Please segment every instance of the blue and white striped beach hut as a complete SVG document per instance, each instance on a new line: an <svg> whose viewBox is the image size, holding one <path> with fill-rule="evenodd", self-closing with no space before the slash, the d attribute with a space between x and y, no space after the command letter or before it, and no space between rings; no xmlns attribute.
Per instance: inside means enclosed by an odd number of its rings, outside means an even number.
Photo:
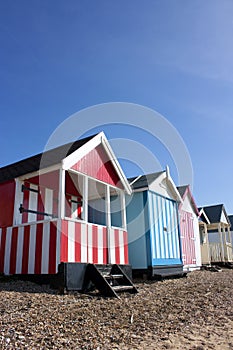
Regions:
<svg viewBox="0 0 233 350"><path fill-rule="evenodd" d="M157 277L183 274L183 269L181 249L178 208L178 204L183 201L173 181L168 168L164 171L129 179L133 190L133 195L127 197L127 221L129 249L129 261L133 269L134 276L145 273L150 277Z"/></svg>

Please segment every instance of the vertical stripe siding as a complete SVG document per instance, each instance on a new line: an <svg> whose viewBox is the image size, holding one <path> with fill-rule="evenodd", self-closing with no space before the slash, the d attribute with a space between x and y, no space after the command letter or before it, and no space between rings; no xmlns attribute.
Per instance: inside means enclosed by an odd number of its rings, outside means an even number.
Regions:
<svg viewBox="0 0 233 350"><path fill-rule="evenodd" d="M55 224L50 222L49 222L18 227L3 229L0 230L1 235L0 240L0 272L4 272L6 274L39 274L56 273L57 269L56 254L57 256L57 229Z"/></svg>
<svg viewBox="0 0 233 350"><path fill-rule="evenodd" d="M195 239L194 233L193 218L192 213L181 211L181 226L182 246L183 264L188 265L196 264L196 257L195 246L194 237Z"/></svg>
<svg viewBox="0 0 233 350"><path fill-rule="evenodd" d="M154 212L156 211L156 228L155 226L156 232L160 232L159 221L160 223L159 216L158 200L158 196L156 196L156 203L155 207ZM157 234L156 250L156 254L157 253L155 258L160 258L161 256L161 249L160 236L161 235Z"/></svg>
<svg viewBox="0 0 233 350"><path fill-rule="evenodd" d="M57 240L57 227L55 222L51 222L50 225L50 231L49 250L49 256L48 273L50 274L54 274L57 272L56 255L56 250L59 248L56 246Z"/></svg>
<svg viewBox="0 0 233 350"><path fill-rule="evenodd" d="M55 224L53 221L52 225L57 225L56 232L57 230L56 241L56 271L57 273L59 263L61 262L60 258L61 254L61 245L62 229L62 220L58 220Z"/></svg>
<svg viewBox="0 0 233 350"><path fill-rule="evenodd" d="M99 264L105 264L109 263L109 257L112 263L123 264L128 264L128 251L127 232L121 229L111 229L110 236L110 250L108 247L107 228L99 225L86 224L63 220L58 222L59 230L56 222L41 222L37 224L26 225L18 227L3 229L0 230L0 265L1 271L7 274L28 274L39 274L56 273L58 264L62 261L67 262L89 262Z"/></svg>
<svg viewBox="0 0 233 350"><path fill-rule="evenodd" d="M16 268L15 273L17 274L21 274L22 272L22 267L23 251L24 235L24 231L23 227L19 227L18 230L18 236L17 249L16 264Z"/></svg>
<svg viewBox="0 0 233 350"><path fill-rule="evenodd" d="M68 233L67 231L68 239L68 262L75 262L75 222L71 221L69 221L68 224Z"/></svg>
<svg viewBox="0 0 233 350"><path fill-rule="evenodd" d="M109 262L112 264L116 263L115 250L115 237L114 233L112 229L109 229L109 256L110 254L109 258Z"/></svg>
<svg viewBox="0 0 233 350"><path fill-rule="evenodd" d="M86 262L88 261L87 242L87 225L83 224L81 226L81 262L85 263Z"/></svg>
<svg viewBox="0 0 233 350"><path fill-rule="evenodd" d="M161 253L160 253L163 258L165 257L164 240L163 230L163 226L162 209L162 197L158 197L158 202L159 206L158 207L159 223L160 229L158 233L158 234L160 237L160 249Z"/></svg>
<svg viewBox="0 0 233 350"><path fill-rule="evenodd" d="M41 273L44 274L48 273L49 257L49 252L50 234L50 222L46 222L45 224L44 222L43 229L42 245L42 249L41 268Z"/></svg>
<svg viewBox="0 0 233 350"><path fill-rule="evenodd" d="M120 263L120 264L124 264L125 263L124 250L124 232L120 230L119 231L119 245L120 261L119 259Z"/></svg>
<svg viewBox="0 0 233 350"><path fill-rule="evenodd" d="M152 263L156 263L156 259L180 259L179 233L177 217L177 207L176 202L167 198L161 196L154 193L149 192L149 199L150 197L149 206L150 228L150 239L152 258Z"/></svg>
<svg viewBox="0 0 233 350"><path fill-rule="evenodd" d="M99 226L98 228L97 239L98 240L97 245L98 249L97 247L98 253L98 263L100 264L104 264L104 228Z"/></svg>
<svg viewBox="0 0 233 350"><path fill-rule="evenodd" d="M109 262L108 255L108 248L107 233L107 228L105 227L103 227L103 264L107 264Z"/></svg>
<svg viewBox="0 0 233 350"><path fill-rule="evenodd" d="M123 231L124 248L124 264L128 264L129 263L128 252L128 241L127 232L125 231Z"/></svg>
<svg viewBox="0 0 233 350"><path fill-rule="evenodd" d="M41 223L36 225L36 236L35 259L35 266L34 268L35 274L41 274L42 258L43 237L43 224Z"/></svg>
<svg viewBox="0 0 233 350"><path fill-rule="evenodd" d="M155 249L156 243L155 245L156 239L155 234L156 236L155 223L155 212L154 207L155 209L154 202L154 196L150 195L149 198L149 204L152 210L150 212L150 221L153 226L153 230L151 230L151 243L152 257L155 258Z"/></svg>
<svg viewBox="0 0 233 350"><path fill-rule="evenodd" d="M8 227L6 233L5 253L4 260L4 272L6 275L10 274L10 259L11 245L12 231L12 227Z"/></svg>
<svg viewBox="0 0 233 350"><path fill-rule="evenodd" d="M1 257L2 251L2 228L0 228L0 273L2 273L3 272L2 267Z"/></svg>
<svg viewBox="0 0 233 350"><path fill-rule="evenodd" d="M17 249L18 233L18 228L16 227L15 226L12 230L11 246L10 259L10 274L15 274L16 266Z"/></svg>
<svg viewBox="0 0 233 350"><path fill-rule="evenodd" d="M68 260L68 221L62 220L61 229L61 236L60 253L60 261L63 262L67 262Z"/></svg>
<svg viewBox="0 0 233 350"><path fill-rule="evenodd" d="M175 241L174 248L174 253L176 258L180 258L180 242L179 233L178 220L178 216L177 203L173 203L173 217L174 229L173 227L174 233L174 243Z"/></svg>
<svg viewBox="0 0 233 350"><path fill-rule="evenodd" d="M163 232L162 232L164 236L164 242L165 254L165 258L169 258L168 249L168 243L167 230L166 232L167 226L166 209L166 202L167 202L164 198L162 199L163 203L162 215L163 217Z"/></svg>
<svg viewBox="0 0 233 350"><path fill-rule="evenodd" d="M119 239L119 231L118 229L114 229L113 232L114 232L114 236L115 250L115 263L118 264L120 263L120 251L119 242L120 244Z"/></svg>
<svg viewBox="0 0 233 350"><path fill-rule="evenodd" d="M92 240L92 225L88 225L88 247L87 245L88 255L87 253L88 261L89 263L93 263L93 254L92 243L93 245Z"/></svg>
<svg viewBox="0 0 233 350"><path fill-rule="evenodd" d="M168 257L173 258L174 256L174 250L172 238L172 225L171 208L171 203L172 205L171 201L169 201L168 205L168 209L169 225L168 231L169 233L169 240L170 252L170 256Z"/></svg>
<svg viewBox="0 0 233 350"><path fill-rule="evenodd" d="M75 228L75 262L81 262L81 225L80 223L76 223Z"/></svg>
<svg viewBox="0 0 233 350"><path fill-rule="evenodd" d="M28 266L28 273L32 274L35 273L35 265L36 243L36 225L31 225L27 227L31 228L30 229L29 249Z"/></svg>
<svg viewBox="0 0 233 350"><path fill-rule="evenodd" d="M99 263L98 258L98 227L95 225L93 225L92 228L92 250L93 262L94 264Z"/></svg>
<svg viewBox="0 0 233 350"><path fill-rule="evenodd" d="M4 273L4 261L5 255L6 239L6 232L7 232L6 228L2 228L1 231L1 238L0 255L0 272L3 273Z"/></svg>

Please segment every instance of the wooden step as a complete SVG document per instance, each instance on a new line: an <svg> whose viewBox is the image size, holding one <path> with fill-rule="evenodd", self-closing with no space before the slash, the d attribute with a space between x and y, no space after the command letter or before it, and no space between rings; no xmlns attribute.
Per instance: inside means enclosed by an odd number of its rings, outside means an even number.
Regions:
<svg viewBox="0 0 233 350"><path fill-rule="evenodd" d="M123 278L123 275L121 274L107 274L105 275L104 273L103 277L107 279L116 279Z"/></svg>
<svg viewBox="0 0 233 350"><path fill-rule="evenodd" d="M134 288L134 286L126 285L119 285L115 286L112 286L112 289L116 292L122 292L120 291L124 292L122 291L133 290Z"/></svg>

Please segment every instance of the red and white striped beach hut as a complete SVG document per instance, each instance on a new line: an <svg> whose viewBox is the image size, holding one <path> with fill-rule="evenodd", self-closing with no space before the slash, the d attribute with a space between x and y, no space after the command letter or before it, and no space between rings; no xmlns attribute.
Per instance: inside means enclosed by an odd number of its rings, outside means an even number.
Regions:
<svg viewBox="0 0 233 350"><path fill-rule="evenodd" d="M7 166L0 168L0 273L8 274L56 274L60 263L76 263L84 265L88 263L105 265L110 264L128 265L128 249L125 208L125 193L130 195L131 189L125 176L104 134L104 132L67 144Z"/></svg>
<svg viewBox="0 0 233 350"><path fill-rule="evenodd" d="M177 187L183 201L179 206L180 226L181 237L182 253L183 268L190 271L201 267L201 248L200 244L199 223L198 219L199 217L199 212L191 192L189 185Z"/></svg>

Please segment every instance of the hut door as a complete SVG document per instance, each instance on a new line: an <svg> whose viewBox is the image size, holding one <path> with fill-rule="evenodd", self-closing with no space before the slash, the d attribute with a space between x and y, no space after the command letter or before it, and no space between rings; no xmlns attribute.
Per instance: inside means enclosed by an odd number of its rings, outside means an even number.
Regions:
<svg viewBox="0 0 233 350"><path fill-rule="evenodd" d="M184 265L187 265L196 264L195 244L194 229L193 218L192 213L184 212L182 212L181 219L181 228L182 248L183 261Z"/></svg>

